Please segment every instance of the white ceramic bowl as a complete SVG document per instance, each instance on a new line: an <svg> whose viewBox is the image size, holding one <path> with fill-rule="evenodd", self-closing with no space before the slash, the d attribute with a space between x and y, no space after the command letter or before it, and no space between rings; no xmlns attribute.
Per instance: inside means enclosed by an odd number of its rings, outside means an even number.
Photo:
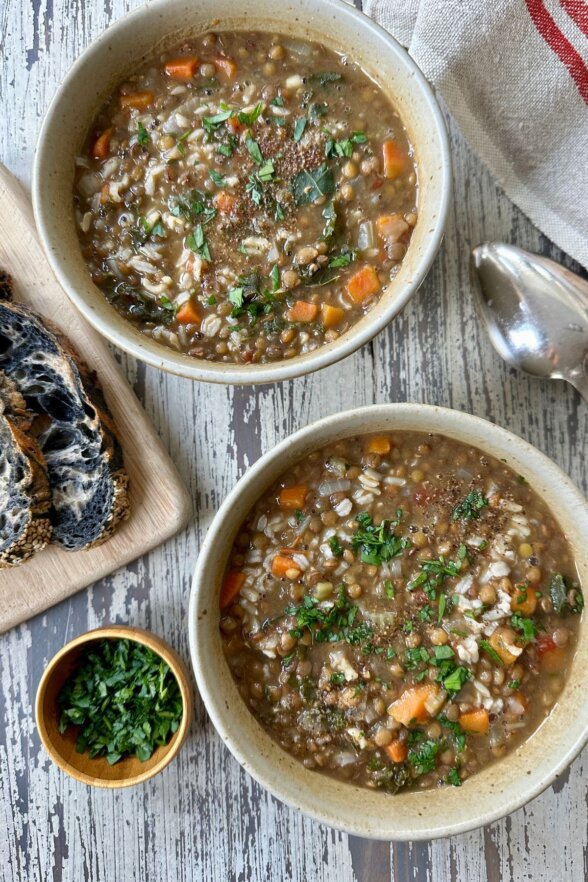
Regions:
<svg viewBox="0 0 588 882"><path fill-rule="evenodd" d="M518 808L546 788L574 758L588 739L588 697L585 686L585 673L588 662L588 630L584 621L571 671L561 697L543 724L522 746L464 782L463 787L391 795L354 786L306 769L272 740L248 710L235 685L223 655L219 629L219 587L233 540L252 505L282 473L306 454L334 440L366 433L400 430L439 433L475 446L499 459L504 458L515 471L525 477L552 510L573 548L582 585L588 586L588 502L554 463L522 439L484 420L461 412L426 405L392 404L363 408L329 417L299 431L265 454L242 478L220 508L203 543L193 581L188 623L192 660L200 693L212 720L225 744L246 770L278 798L325 823L359 836L390 840L420 840L460 833L494 821Z"/></svg>
<svg viewBox="0 0 588 882"><path fill-rule="evenodd" d="M322 368L353 352L380 331L401 310L425 278L443 237L451 186L448 144L442 116L428 83L406 51L392 37L361 13L339 0L235 0L157 0L140 7L105 31L80 57L62 83L46 115L36 150L33 178L33 203L38 230L53 270L69 297L96 329L116 345L151 365L189 378L224 383L259 383L279 381ZM92 281L81 254L74 219L72 194L75 159L98 110L117 84L147 56L179 41L185 35L203 32L211 28L259 30L310 37L348 54L368 72L394 101L414 146L419 178L419 218L400 270L377 304L355 326L337 340L301 357L270 364L238 365L211 362L175 352L142 335L112 307Z"/></svg>

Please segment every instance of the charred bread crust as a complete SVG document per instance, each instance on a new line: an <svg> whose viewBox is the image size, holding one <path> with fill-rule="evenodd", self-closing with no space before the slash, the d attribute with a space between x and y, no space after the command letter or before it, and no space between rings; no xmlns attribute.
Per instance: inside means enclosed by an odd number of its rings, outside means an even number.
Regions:
<svg viewBox="0 0 588 882"><path fill-rule="evenodd" d="M98 382L67 339L55 326L23 305L0 300L0 367L14 380L28 407L37 417L38 441L46 459L52 496L53 541L70 550L94 547L109 538L129 511L128 480L115 427Z"/></svg>
<svg viewBox="0 0 588 882"><path fill-rule="evenodd" d="M46 545L50 540L52 531L50 517L51 499L45 459L35 439L26 433L30 426L30 421L21 396L4 375L0 374L0 568L14 567L22 563Z"/></svg>

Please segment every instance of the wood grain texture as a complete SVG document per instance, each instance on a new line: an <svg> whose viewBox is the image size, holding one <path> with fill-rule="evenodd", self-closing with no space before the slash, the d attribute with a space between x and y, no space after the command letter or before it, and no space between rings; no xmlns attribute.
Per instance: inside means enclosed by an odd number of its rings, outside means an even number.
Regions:
<svg viewBox="0 0 588 882"><path fill-rule="evenodd" d="M37 237L29 199L12 174L0 164L0 267L13 277L15 299L29 305L62 329L68 336L87 365L97 372L120 435L126 470L129 476L130 514L109 540L93 549L71 553L56 545L50 545L20 567L0 570L0 633L70 596L75 592L159 545L185 525L191 513L191 503L182 481L141 406L104 341L85 321L73 306L54 278Z"/></svg>
<svg viewBox="0 0 588 882"><path fill-rule="evenodd" d="M188 533L0 639L0 715L6 724L0 734L0 879L4 882L120 882L213 882L470 882L584 882L588 868L588 754L585 750L556 785L514 815L483 830L432 843L396 844L365 842L318 825L276 802L247 776L220 743L198 700L192 732L177 761L145 787L112 793L92 791L65 778L42 754L32 720L31 706L44 663L68 638L107 619L153 628L188 658L185 622L191 574L200 541L216 507L248 465L289 432L323 415L364 404L397 400L425 401L466 410L504 425L544 450L586 491L587 409L569 386L529 379L507 368L495 354L474 313L468 270L469 247L487 238L511 241L575 266L543 238L500 191L451 125L456 197L444 244L427 282L400 317L370 345L338 365L310 377L258 389L232 389L194 384L147 368L119 355L122 365L190 489L197 513ZM40 116L72 60L105 26L141 0L14 0L0 6L1 39L7 53L0 74L1 117L0 156L27 183Z"/></svg>

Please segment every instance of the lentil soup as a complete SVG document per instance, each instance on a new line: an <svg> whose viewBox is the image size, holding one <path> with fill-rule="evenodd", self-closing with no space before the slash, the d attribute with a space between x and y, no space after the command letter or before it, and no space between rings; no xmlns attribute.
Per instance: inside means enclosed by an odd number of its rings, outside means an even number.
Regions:
<svg viewBox="0 0 588 882"><path fill-rule="evenodd" d="M225 655L244 702L270 735L305 766L363 786L393 791L456 785L521 744L541 724L562 691L575 648L583 600L570 547L551 513L532 487L500 460L444 436L401 432L352 438L328 445L292 467L255 505L234 541L221 591L221 633Z"/></svg>
<svg viewBox="0 0 588 882"><path fill-rule="evenodd" d="M307 353L338 338L372 308L399 268L417 220L417 177L411 149L400 118L381 89L350 59L313 42L251 32L208 33L154 58L119 86L101 110L77 162L74 203L81 247L93 279L116 309L143 333L172 348L198 358L229 363L267 363Z"/></svg>

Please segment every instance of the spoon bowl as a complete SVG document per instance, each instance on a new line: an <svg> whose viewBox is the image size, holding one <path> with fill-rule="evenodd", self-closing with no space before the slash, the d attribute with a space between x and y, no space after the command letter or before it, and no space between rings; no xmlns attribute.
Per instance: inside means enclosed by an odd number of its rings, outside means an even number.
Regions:
<svg viewBox="0 0 588 882"><path fill-rule="evenodd" d="M472 275L479 311L485 323L494 347L507 363L536 377L562 379L570 382L588 401L588 282L553 261L504 243L484 243L474 248L471 257Z"/></svg>

